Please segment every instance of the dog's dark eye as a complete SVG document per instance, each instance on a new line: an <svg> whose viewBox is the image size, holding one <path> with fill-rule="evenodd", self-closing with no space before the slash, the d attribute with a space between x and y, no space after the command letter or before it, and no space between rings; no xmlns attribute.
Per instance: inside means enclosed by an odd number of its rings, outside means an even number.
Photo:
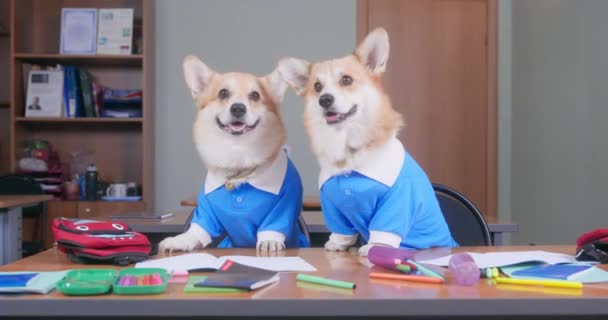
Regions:
<svg viewBox="0 0 608 320"><path fill-rule="evenodd" d="M352 84L353 80L351 76L347 75L343 75L340 81L340 84L343 86L348 86Z"/></svg>
<svg viewBox="0 0 608 320"><path fill-rule="evenodd" d="M318 81L317 80L314 84L314 88L316 92L321 92L322 88L323 90L323 85Z"/></svg>
<svg viewBox="0 0 608 320"><path fill-rule="evenodd" d="M258 101L260 99L260 95L259 92L255 91L254 91L249 94L249 98L253 101Z"/></svg>
<svg viewBox="0 0 608 320"><path fill-rule="evenodd" d="M218 93L218 97L221 99L225 99L229 97L230 94L228 90L226 89L221 89Z"/></svg>

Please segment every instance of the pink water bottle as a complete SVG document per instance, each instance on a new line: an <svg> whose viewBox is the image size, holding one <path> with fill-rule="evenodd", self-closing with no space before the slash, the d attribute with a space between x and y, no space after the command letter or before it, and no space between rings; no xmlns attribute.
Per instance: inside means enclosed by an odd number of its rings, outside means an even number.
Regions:
<svg viewBox="0 0 608 320"><path fill-rule="evenodd" d="M473 258L467 253L455 253L450 259L448 269L454 278L456 283L459 285L471 286L475 284L479 280L480 276L480 269L476 264Z"/></svg>

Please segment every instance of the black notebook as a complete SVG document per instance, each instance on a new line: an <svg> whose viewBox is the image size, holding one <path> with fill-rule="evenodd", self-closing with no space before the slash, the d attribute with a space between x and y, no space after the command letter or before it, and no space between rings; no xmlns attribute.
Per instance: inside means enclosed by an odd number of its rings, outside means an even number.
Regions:
<svg viewBox="0 0 608 320"><path fill-rule="evenodd" d="M237 263L231 260L227 260L218 270L217 272L211 274L204 280L193 284L197 287L237 288L240 289L253 290L273 283L279 281L279 273L275 271L271 271L248 266Z"/></svg>

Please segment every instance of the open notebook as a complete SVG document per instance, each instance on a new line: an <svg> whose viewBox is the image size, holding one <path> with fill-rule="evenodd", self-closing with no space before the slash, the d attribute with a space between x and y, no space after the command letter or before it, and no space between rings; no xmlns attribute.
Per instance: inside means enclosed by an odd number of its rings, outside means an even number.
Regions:
<svg viewBox="0 0 608 320"><path fill-rule="evenodd" d="M223 256L218 258L208 253L191 253L171 257L149 260L137 263L135 268L163 268L170 272L173 271L214 271L220 268L228 259L243 265L274 271L316 271L316 268L300 257L264 257L242 256Z"/></svg>

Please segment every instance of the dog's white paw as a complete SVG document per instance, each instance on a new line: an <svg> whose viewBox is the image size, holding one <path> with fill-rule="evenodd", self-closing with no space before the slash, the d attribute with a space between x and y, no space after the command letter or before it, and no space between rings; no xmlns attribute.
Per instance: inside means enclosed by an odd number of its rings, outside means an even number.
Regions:
<svg viewBox="0 0 608 320"><path fill-rule="evenodd" d="M165 239L159 243L159 253L163 253L168 250L170 254L173 251L192 251L201 247L202 245L198 238L194 235L190 233L183 233L174 237L169 237Z"/></svg>
<svg viewBox="0 0 608 320"><path fill-rule="evenodd" d="M338 244L330 240L326 242L324 246L325 248L325 250L332 251L345 251L347 250L349 246L345 245Z"/></svg>
<svg viewBox="0 0 608 320"><path fill-rule="evenodd" d="M285 246L284 242L279 241L275 240L265 240L261 241L258 241L256 245L257 252L258 251L260 251L264 253L267 252L279 252L284 250Z"/></svg>
<svg viewBox="0 0 608 320"><path fill-rule="evenodd" d="M375 245L371 244L367 244L359 248L358 252L360 256L364 257L368 256L369 250Z"/></svg>

